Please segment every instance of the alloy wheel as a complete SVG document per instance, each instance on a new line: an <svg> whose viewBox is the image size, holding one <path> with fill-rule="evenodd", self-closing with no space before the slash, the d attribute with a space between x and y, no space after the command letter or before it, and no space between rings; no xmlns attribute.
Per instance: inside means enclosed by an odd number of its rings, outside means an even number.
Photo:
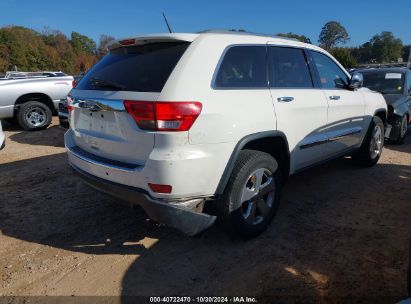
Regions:
<svg viewBox="0 0 411 304"><path fill-rule="evenodd" d="M243 187L241 198L241 207L244 220L251 225L257 225L263 221L270 213L275 197L275 185L272 173L267 169L261 168L254 171L248 178Z"/></svg>
<svg viewBox="0 0 411 304"><path fill-rule="evenodd" d="M25 117L26 122L31 126L34 127L41 127L45 122L47 118L47 116L46 112L42 109L38 107L34 107L27 110L24 117Z"/></svg>
<svg viewBox="0 0 411 304"><path fill-rule="evenodd" d="M374 128L370 144L370 156L373 160L374 159L380 155L382 150L383 144L382 130L380 126L378 125L377 124Z"/></svg>

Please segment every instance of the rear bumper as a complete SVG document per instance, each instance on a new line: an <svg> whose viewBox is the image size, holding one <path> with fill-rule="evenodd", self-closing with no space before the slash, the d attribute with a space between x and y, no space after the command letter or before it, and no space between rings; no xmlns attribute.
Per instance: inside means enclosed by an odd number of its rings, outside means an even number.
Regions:
<svg viewBox="0 0 411 304"><path fill-rule="evenodd" d="M119 184L99 178L84 171L71 164L76 173L90 186L102 192L126 202L132 205L138 205L142 207L150 218L156 221L177 229L188 235L195 235L209 228L215 221L217 217L206 214L196 212L185 206L193 206L193 199L189 204L168 202L151 198L145 190L125 185ZM202 203L202 199L197 199L198 203Z"/></svg>

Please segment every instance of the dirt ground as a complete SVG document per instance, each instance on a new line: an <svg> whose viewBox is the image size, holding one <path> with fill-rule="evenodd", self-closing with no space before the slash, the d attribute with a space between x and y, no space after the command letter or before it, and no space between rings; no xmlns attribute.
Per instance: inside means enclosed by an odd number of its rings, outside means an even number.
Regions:
<svg viewBox="0 0 411 304"><path fill-rule="evenodd" d="M31 133L23 132L17 127L4 124L7 141L5 150L0 152L0 295L82 295L209 296L213 295L242 296L271 296L279 303L395 303L407 297L407 273L410 261L411 233L411 135L403 146L387 145L378 166L366 169L357 168L346 158L315 168L290 178L285 187L279 212L267 232L253 240L245 242L231 239L216 226L200 236L190 238L170 228L149 222L142 210L132 210L89 188L76 177L68 166L63 143L64 130L58 127L54 118L53 123L47 130Z"/></svg>

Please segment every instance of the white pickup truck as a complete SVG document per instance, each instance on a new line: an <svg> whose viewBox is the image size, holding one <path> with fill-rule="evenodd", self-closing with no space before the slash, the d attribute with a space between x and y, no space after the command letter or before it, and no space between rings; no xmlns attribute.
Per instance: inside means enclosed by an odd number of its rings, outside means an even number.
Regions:
<svg viewBox="0 0 411 304"><path fill-rule="evenodd" d="M73 77L67 75L62 72L7 72L6 76L0 79L0 119L12 119L18 122L23 129L30 131L46 128L51 122L53 113L57 113L58 105L60 99L65 99L67 95L72 88Z"/></svg>

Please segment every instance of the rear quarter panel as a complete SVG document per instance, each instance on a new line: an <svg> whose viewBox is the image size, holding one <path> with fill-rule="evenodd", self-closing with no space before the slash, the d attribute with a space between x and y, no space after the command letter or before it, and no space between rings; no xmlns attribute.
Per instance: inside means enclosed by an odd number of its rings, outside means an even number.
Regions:
<svg viewBox="0 0 411 304"><path fill-rule="evenodd" d="M269 89L212 89L212 83L213 75L224 51L229 45L250 44L265 45L266 41L262 42L261 38L243 36L240 40L224 35L202 35L193 42L177 65L159 96L159 100L170 101L200 101L203 106L201 114L189 131L189 143L194 144L214 144L226 142L236 142L247 135L263 131L276 129L275 114Z"/></svg>

